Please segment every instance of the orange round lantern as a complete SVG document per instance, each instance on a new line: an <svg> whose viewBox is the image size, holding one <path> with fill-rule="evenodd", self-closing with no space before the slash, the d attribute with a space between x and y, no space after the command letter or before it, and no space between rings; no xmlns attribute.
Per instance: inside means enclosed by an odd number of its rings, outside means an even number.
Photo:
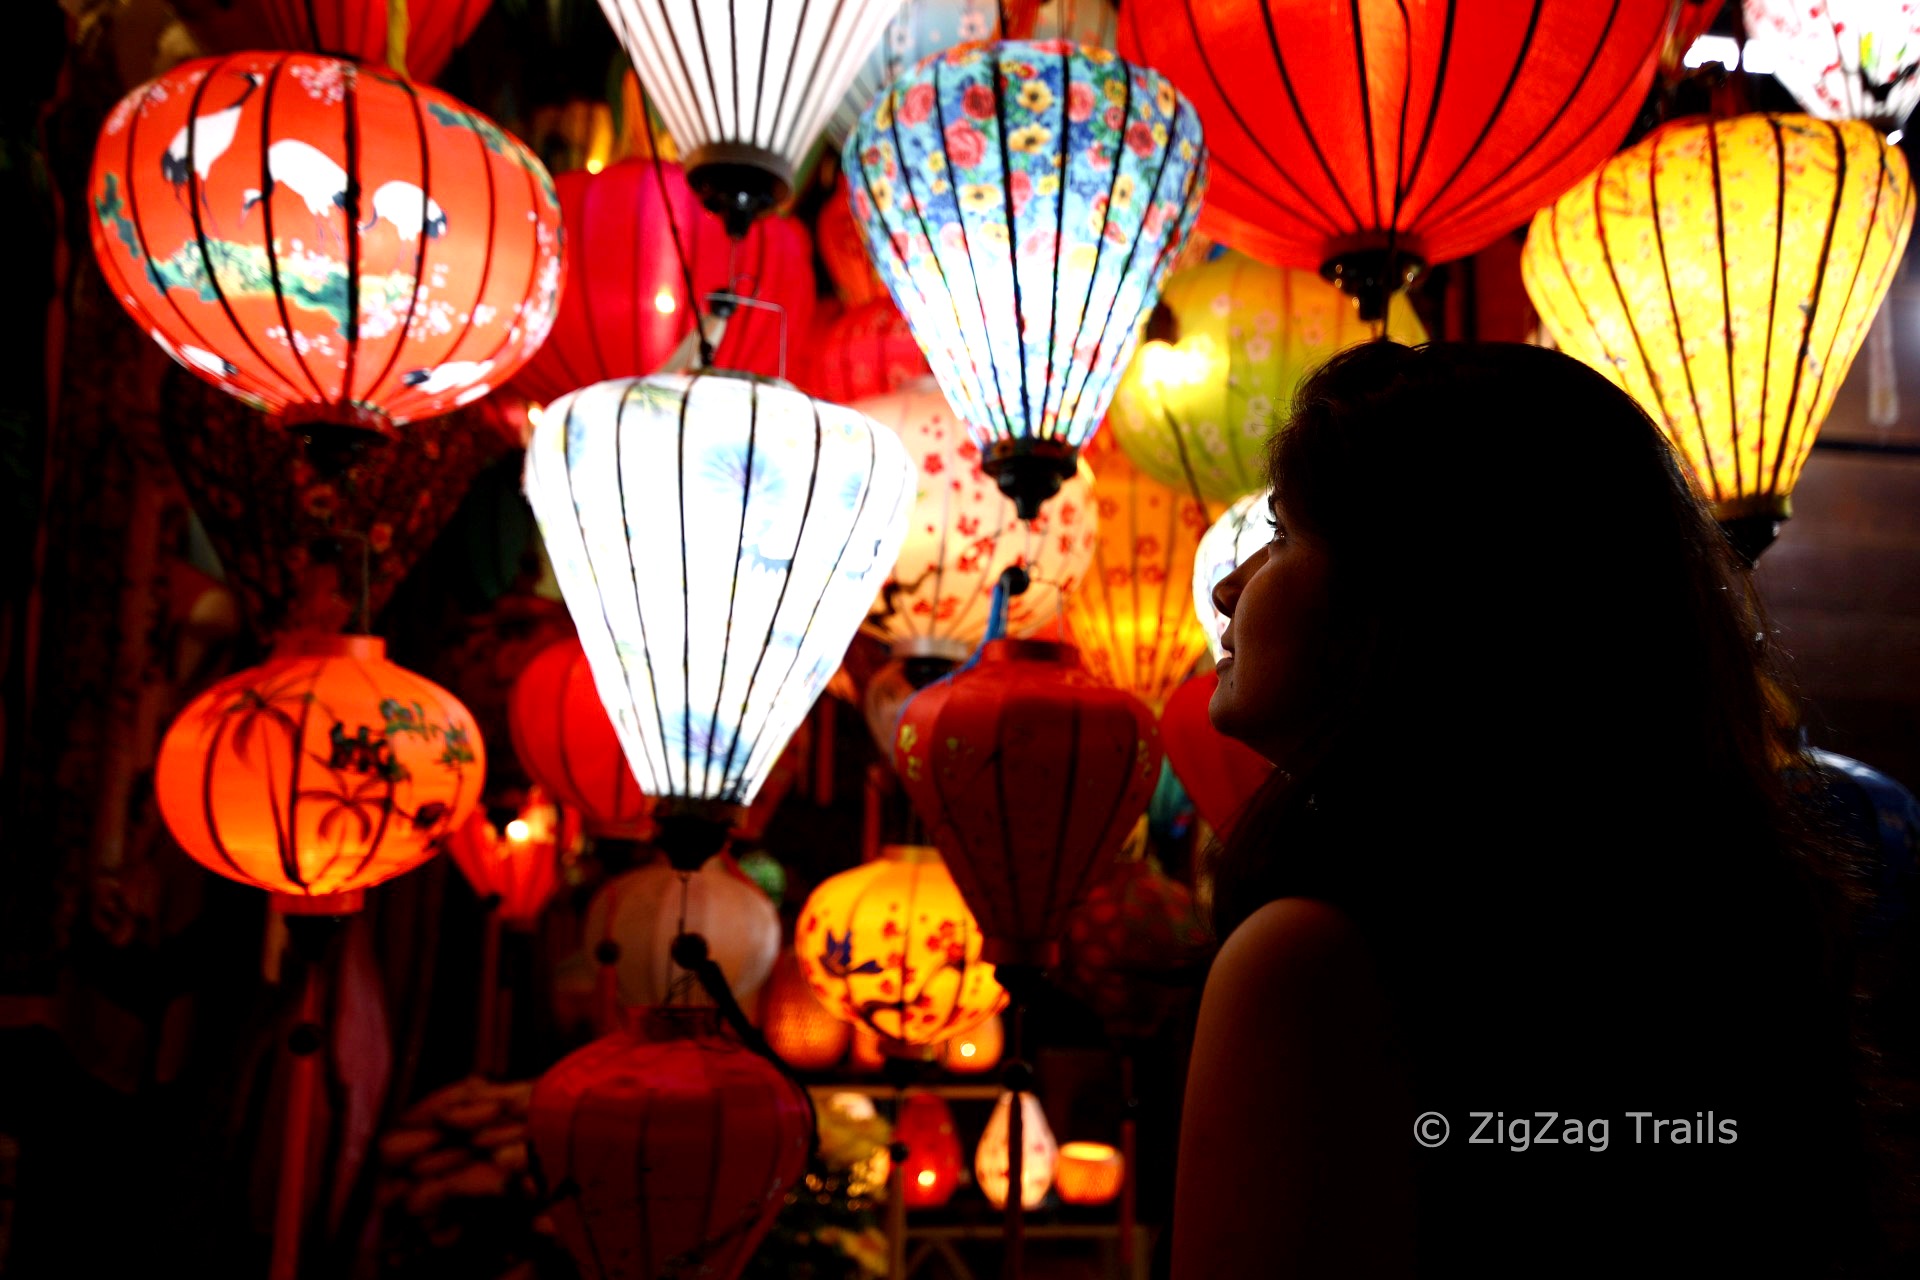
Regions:
<svg viewBox="0 0 1920 1280"><path fill-rule="evenodd" d="M957 1188L965 1161L950 1108L938 1094L910 1090L902 1097L894 1130L894 1140L906 1148L906 1157L902 1165L905 1204L909 1208L936 1208L948 1203Z"/></svg>
<svg viewBox="0 0 1920 1280"><path fill-rule="evenodd" d="M382 639L302 633L287 637L267 663L224 679L190 703L173 723L160 747L153 780L163 818L183 850L212 871L274 893L277 907L289 913L330 914L358 908L364 889L412 869L435 854L440 839L464 824L479 796L486 768L480 734L466 709L445 690L386 660Z"/></svg>
<svg viewBox="0 0 1920 1280"><path fill-rule="evenodd" d="M1000 1015L996 1014L978 1024L970 1030L950 1038L941 1045L940 1060L948 1072L963 1075L975 1075L989 1072L999 1065L1004 1048L1005 1036L1004 1024Z"/></svg>
<svg viewBox="0 0 1920 1280"><path fill-rule="evenodd" d="M549 646L528 663L515 682L509 699L508 721L515 752L526 772L559 803L578 812L588 835L641 840L649 835L651 800L639 789L595 685L579 639L570 637Z"/></svg>
<svg viewBox="0 0 1920 1280"><path fill-rule="evenodd" d="M185 63L131 92L110 114L98 139L88 201L94 251L116 298L165 351L200 376L311 436L349 442L474 402L506 382L543 342L558 307L562 273L560 209L550 177L528 149L457 100L378 67L305 54L245 53Z"/></svg>
<svg viewBox="0 0 1920 1280"><path fill-rule="evenodd" d="M364 62L390 62L390 0L260 0L260 6L276 47L352 58ZM486 13L491 0L406 0L405 67L407 75L418 82L432 82L443 70L457 46L465 42Z"/></svg>
<svg viewBox="0 0 1920 1280"><path fill-rule="evenodd" d="M851 1033L849 1024L834 1016L814 995L796 955L790 947L781 953L761 994L759 1026L770 1047L794 1070L817 1071L833 1067L845 1056Z"/></svg>
<svg viewBox="0 0 1920 1280"><path fill-rule="evenodd" d="M878 1034L884 1051L901 1054L924 1053L940 1040L973 1027L999 1010L1007 1001L990 965L979 960L983 937L937 850L922 846L888 846L880 859L828 878L808 898L795 929L795 949L810 986L830 1013Z"/></svg>
<svg viewBox="0 0 1920 1280"><path fill-rule="evenodd" d="M482 902L495 900L501 923L522 930L532 929L559 886L560 817L553 805L535 791L503 830L495 827L484 811L476 808L464 824L447 839L448 852Z"/></svg>
<svg viewBox="0 0 1920 1280"><path fill-rule="evenodd" d="M1108 1144L1075 1140L1060 1147L1054 1173L1054 1187L1063 1203L1085 1206L1106 1204L1118 1196L1124 1182L1125 1162L1120 1152Z"/></svg>

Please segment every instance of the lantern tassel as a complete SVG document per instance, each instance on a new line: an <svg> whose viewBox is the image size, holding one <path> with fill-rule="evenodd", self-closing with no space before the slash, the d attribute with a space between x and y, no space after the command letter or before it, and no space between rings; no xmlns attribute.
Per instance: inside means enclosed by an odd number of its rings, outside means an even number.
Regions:
<svg viewBox="0 0 1920 1280"><path fill-rule="evenodd" d="M388 28L387 33L387 61L390 68L403 78L407 76L407 62L406 57L410 23L407 0L388 0L387 7Z"/></svg>

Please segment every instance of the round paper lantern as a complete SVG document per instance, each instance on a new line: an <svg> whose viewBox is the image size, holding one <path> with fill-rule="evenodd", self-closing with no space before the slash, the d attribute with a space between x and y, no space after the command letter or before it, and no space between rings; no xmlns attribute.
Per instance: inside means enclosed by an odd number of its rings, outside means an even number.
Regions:
<svg viewBox="0 0 1920 1280"><path fill-rule="evenodd" d="M629 1008L711 1003L692 975L674 962L670 953L674 939L683 931L701 934L740 1006L751 1009L780 952L780 925L777 911L759 888L734 866L730 856L720 853L695 872L681 872L660 860L612 878L595 894L585 918L583 933L596 958L613 969L619 1002Z"/></svg>
<svg viewBox="0 0 1920 1280"><path fill-rule="evenodd" d="M484 902L493 900L502 923L523 930L532 929L559 886L560 818L553 805L536 791L502 830L496 829L484 811L476 808L464 824L447 839L448 852L477 895Z"/></svg>
<svg viewBox="0 0 1920 1280"><path fill-rule="evenodd" d="M1042 641L989 640L974 664L919 693L903 711L896 740L895 767L919 816L934 833L947 866L988 939L982 953L993 964L1043 967L1054 963L1068 913L1108 865L1150 799L1162 762L1153 716L1136 698L1099 682L1080 668L1072 647Z"/></svg>
<svg viewBox="0 0 1920 1280"><path fill-rule="evenodd" d="M528 1139L550 1198L545 1209L557 1235L585 1274L612 1280L663 1280L695 1274L720 1280L738 1277L806 1168L812 1121L806 1096L771 1063L719 1028L712 1010L652 1010L634 1018L628 1029L606 1036L564 1058L535 1083L527 1112Z"/></svg>
<svg viewBox="0 0 1920 1280"><path fill-rule="evenodd" d="M1186 492L1163 485L1135 467L1123 453L1104 443L1090 457L1095 473L1094 496L1100 524L1094 556L1079 590L1066 597L1065 619L1091 673L1103 681L1133 693L1157 711L1206 650L1206 635L1188 605L1198 543L1210 524L1205 506Z"/></svg>
<svg viewBox="0 0 1920 1280"><path fill-rule="evenodd" d="M1161 484L1215 502L1230 502L1265 485L1266 444L1284 421L1297 388L1307 374L1339 350L1375 337L1373 327L1359 320L1349 299L1311 272L1263 264L1231 251L1220 258L1174 272L1163 287L1159 314L1165 335L1145 340L1136 350L1117 389L1107 426L1130 460ZM1387 336L1410 346L1426 341L1426 333L1405 297L1396 297L1389 309Z"/></svg>
<svg viewBox="0 0 1920 1280"><path fill-rule="evenodd" d="M896 432L917 469L915 500L905 541L870 619L871 626L891 641L898 656L964 660L985 636L993 591L1003 571L1017 565L1029 572L1029 589L1008 599L1007 631L1018 636L1056 619L1062 597L1075 591L1094 554L1097 524L1091 493L1093 473L1083 464L1031 521L1021 522L1014 505L982 471L981 454L936 387L926 384L860 402L855 407Z"/></svg>
<svg viewBox="0 0 1920 1280"><path fill-rule="evenodd" d="M1227 621L1213 606L1212 593L1218 582L1272 540L1269 491L1261 491L1237 501L1203 533L1195 555L1192 583L1193 612L1205 635L1208 652L1216 664L1224 654L1220 641Z"/></svg>
<svg viewBox="0 0 1920 1280"><path fill-rule="evenodd" d="M557 801L578 813L589 835L642 840L651 832L650 799L641 791L598 694L579 639L570 637L554 642L529 661L513 684L508 704L508 721L515 753L525 770Z"/></svg>
<svg viewBox="0 0 1920 1280"><path fill-rule="evenodd" d="M761 220L736 244L716 217L701 206L677 163L635 158L592 172L577 169L555 178L569 251L566 285L550 337L515 379L515 388L544 405L573 390L615 377L641 376L658 370L692 331L697 315L708 310L707 296L719 290L738 292L780 306L786 317L749 305L736 307L712 356L715 366L775 376L782 373L782 339L790 350L811 323L815 288L810 240L803 225L790 217ZM696 296L687 297L688 274Z"/></svg>
<svg viewBox="0 0 1920 1280"><path fill-rule="evenodd" d="M155 762L154 785L162 817L184 851L211 871L272 892L278 908L287 913L331 914L358 908L363 890L411 869L433 856L442 837L460 828L478 800L485 772L484 747L469 714L449 693L385 659L385 644L376 637L295 633L284 638L269 662L225 678L188 704L167 732Z"/></svg>
<svg viewBox="0 0 1920 1280"><path fill-rule="evenodd" d="M185 63L130 93L109 115L98 141L90 188L92 239L102 270L124 307L169 355L204 378L311 435L355 441L477 400L506 382L543 341L558 306L562 272L560 211L551 180L529 150L455 99L374 66L303 54L244 53Z"/></svg>
<svg viewBox="0 0 1920 1280"><path fill-rule="evenodd" d="M1382 318L1387 297L1426 265L1464 256L1486 246L1579 180L1617 146L1645 99L1673 0L1621 0L1607 4L1547 4L1526 0L1408 4L1400 0L1356 0L1299 11L1275 0L1222 0L1206 6L1130 6L1121 13L1119 49L1160 69L1191 99L1206 127L1215 169L1204 232L1271 263L1323 271L1359 298L1364 319Z"/></svg>
<svg viewBox="0 0 1920 1280"><path fill-rule="evenodd" d="M846 1053L850 1037L850 1024L834 1016L813 993L795 952L783 949L761 994L759 1026L770 1047L791 1067L800 1071L822 1071L837 1065Z"/></svg>
<svg viewBox="0 0 1920 1280"><path fill-rule="evenodd" d="M1007 997L995 979L992 966L980 960L982 936L935 848L891 844L881 858L828 878L808 897L795 926L795 949L812 991L835 1017L867 1027L881 1037L884 1051L911 1054L972 1027L1004 1006Z"/></svg>
<svg viewBox="0 0 1920 1280"><path fill-rule="evenodd" d="M1060 1146L1055 1170L1055 1187L1063 1203L1083 1206L1102 1205L1110 1202L1118 1196L1124 1183L1125 1163L1119 1151L1107 1144L1075 1140Z"/></svg>
<svg viewBox="0 0 1920 1280"><path fill-rule="evenodd" d="M1864 120L1884 132L1900 130L1920 99L1920 6L1905 0L1744 0L1743 9L1748 40L1764 48L1774 74L1808 113L1821 118Z"/></svg>
<svg viewBox="0 0 1920 1280"><path fill-rule="evenodd" d="M923 59L962 43L1002 39L1023 39L1030 35L1039 0L912 0L887 24L883 36L855 75L852 85L827 124L826 138L837 147L853 129L861 112L892 82ZM1007 31L1001 32L1002 12L1006 16Z"/></svg>
<svg viewBox="0 0 1920 1280"><path fill-rule="evenodd" d="M892 564L904 534L913 482L913 467L893 433L852 410L814 400L785 385L719 372L603 382L565 396L548 407L528 449L525 487L601 695L642 788L655 798L665 852L689 866L718 849L730 823L751 800L834 671Z"/></svg>
<svg viewBox="0 0 1920 1280"><path fill-rule="evenodd" d="M946 1070L958 1075L978 1075L991 1071L999 1065L1004 1048L1005 1034L1002 1016L996 1014L967 1031L948 1039L940 1046L939 1060Z"/></svg>
<svg viewBox="0 0 1920 1280"><path fill-rule="evenodd" d="M384 64L390 62L391 0L261 0L260 6L276 47ZM415 81L430 82L436 79L456 49L469 37L486 13L490 0L406 0L404 40L406 74Z"/></svg>
<svg viewBox="0 0 1920 1280"><path fill-rule="evenodd" d="M921 1091L909 1091L901 1098L893 1138L908 1149L902 1168L905 1205L909 1208L939 1208L948 1202L957 1188L964 1166L964 1157L950 1109L941 1096Z"/></svg>
<svg viewBox="0 0 1920 1280"><path fill-rule="evenodd" d="M797 171L901 0L847 0L827 6L803 0L601 0L601 5L684 160L692 186L738 235L756 216L789 196Z"/></svg>
<svg viewBox="0 0 1920 1280"><path fill-rule="evenodd" d="M1181 991L1169 978L1180 971L1204 963L1209 945L1208 935L1197 914L1190 889L1165 875L1155 860L1142 856L1118 860L1092 887L1070 914L1062 947L1062 976L1068 989L1083 997L1114 1035L1140 1039L1157 1033L1178 1005Z"/></svg>
<svg viewBox="0 0 1920 1280"><path fill-rule="evenodd" d="M1159 725L1167 757L1202 818L1224 837L1241 811L1272 775L1272 764L1244 744L1219 732L1211 723L1208 707L1218 683L1218 675L1210 670L1183 683L1169 699Z"/></svg>
<svg viewBox="0 0 1920 1280"><path fill-rule="evenodd" d="M1617 156L1535 218L1520 265L1528 294L1558 344L1633 394L1686 459L1703 496L1749 560L1761 553L1791 512L1790 492L1903 255L1913 218L1914 196L1906 161L1871 124L1787 115L1751 115L1728 120L1684 120L1671 123Z"/></svg>
<svg viewBox="0 0 1920 1280"><path fill-rule="evenodd" d="M1101 50L1054 41L963 45L906 73L865 111L843 150L852 208L872 255L946 394L982 449L986 466L1029 517L1075 470L1075 451L1099 426L1142 323L1197 214L1206 180L1199 119L1162 75Z"/></svg>
<svg viewBox="0 0 1920 1280"><path fill-rule="evenodd" d="M1022 1206L1028 1209L1040 1206L1053 1182L1058 1149L1038 1099L1032 1093L1019 1094L1023 1127ZM976 1151L975 1174L979 1188L997 1210L1006 1207L1010 1184L1009 1134L1011 1104L1015 1094L1003 1091L990 1117Z"/></svg>
<svg viewBox="0 0 1920 1280"><path fill-rule="evenodd" d="M809 339L797 380L811 394L834 403L851 404L930 378L930 370L903 317L889 299L883 297L865 305L828 313Z"/></svg>

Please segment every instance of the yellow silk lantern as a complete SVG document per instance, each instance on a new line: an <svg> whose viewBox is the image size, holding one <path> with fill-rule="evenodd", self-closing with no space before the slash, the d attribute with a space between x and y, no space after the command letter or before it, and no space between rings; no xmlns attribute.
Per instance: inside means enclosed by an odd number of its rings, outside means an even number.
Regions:
<svg viewBox="0 0 1920 1280"><path fill-rule="evenodd" d="M1211 522L1205 505L1185 492L1166 486L1139 469L1101 437L1086 453L1095 473L1094 496L1100 523L1094 559L1078 590L1066 599L1066 621L1087 669L1104 682L1133 693L1157 712L1207 648L1207 637L1191 607L1191 583L1197 547Z"/></svg>
<svg viewBox="0 0 1920 1280"><path fill-rule="evenodd" d="M1901 259L1913 219L1914 197L1906 161L1872 125L1794 115L1750 115L1727 120L1677 120L1624 151L1534 218L1521 264L1526 289L1556 343L1632 393L1686 459L1701 493L1749 560L1758 555L1791 512L1789 494Z"/></svg>
<svg viewBox="0 0 1920 1280"><path fill-rule="evenodd" d="M762 992L759 1025L771 1048L790 1066L798 1070L824 1070L837 1064L847 1052L850 1030L848 1024L835 1017L815 997L792 949L782 951Z"/></svg>
<svg viewBox="0 0 1920 1280"><path fill-rule="evenodd" d="M1163 288L1155 323L1131 360L1113 399L1107 426L1130 460L1161 483L1215 502L1229 502L1266 486L1265 446L1305 375L1336 352L1375 336L1374 326L1360 320L1350 298L1312 271L1272 266L1230 250L1219 258L1174 273ZM1425 332L1404 294L1395 294L1389 305L1386 336L1410 345L1426 341Z"/></svg>
<svg viewBox="0 0 1920 1280"><path fill-rule="evenodd" d="M1055 1170L1055 1187L1063 1203L1078 1205L1098 1205L1108 1203L1118 1195L1124 1182L1125 1166L1121 1153L1109 1144L1074 1140L1061 1146Z"/></svg>
<svg viewBox="0 0 1920 1280"><path fill-rule="evenodd" d="M983 937L936 849L923 846L888 846L880 859L829 878L806 901L795 929L795 949L812 991L833 1015L877 1034L884 1052L907 1055L930 1053L932 1046L985 1020L1006 1004L1006 995L994 977L993 967L979 960Z"/></svg>
<svg viewBox="0 0 1920 1280"><path fill-rule="evenodd" d="M1020 1093L1023 1129L1022 1206L1029 1209L1037 1207L1044 1199L1053 1181L1059 1150L1038 1099L1032 1093ZM1010 1182L1009 1132L1012 1091L1001 1093L976 1150L975 1173L979 1188L995 1208L1005 1208Z"/></svg>
<svg viewBox="0 0 1920 1280"><path fill-rule="evenodd" d="M982 1074L993 1070L1000 1062L1004 1047L1005 1032L1001 1016L995 1015L981 1022L973 1028L949 1039L942 1045L940 1058L945 1068L952 1073L964 1075Z"/></svg>

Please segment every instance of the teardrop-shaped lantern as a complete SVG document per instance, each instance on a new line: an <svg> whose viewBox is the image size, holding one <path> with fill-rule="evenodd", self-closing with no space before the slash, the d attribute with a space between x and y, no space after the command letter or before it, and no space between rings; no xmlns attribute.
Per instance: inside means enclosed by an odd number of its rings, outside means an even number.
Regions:
<svg viewBox="0 0 1920 1280"><path fill-rule="evenodd" d="M1220 680L1211 670L1191 678L1173 692L1159 722L1167 757L1202 818L1219 834L1226 835L1245 806L1273 774L1273 765L1246 745L1217 731L1211 723L1208 706Z"/></svg>
<svg viewBox="0 0 1920 1280"><path fill-rule="evenodd" d="M526 1125L556 1234L585 1274L610 1280L664 1280L695 1275L720 1280L738 1277L806 1168L812 1120L806 1096L775 1067L718 1026L712 1010L670 1009L638 1014L626 1029L601 1038L563 1059L535 1082Z"/></svg>
<svg viewBox="0 0 1920 1280"><path fill-rule="evenodd" d="M674 939L684 932L701 934L740 1006L752 1009L780 951L780 916L764 893L736 867L729 855L720 853L695 872L679 872L661 860L612 878L594 896L583 923L583 937L599 964L612 967L619 1005L631 1007L711 1003L694 976L674 962L671 951Z"/></svg>
<svg viewBox="0 0 1920 1280"><path fill-rule="evenodd" d="M1005 1005L1006 995L993 976L993 967L980 959L983 937L937 850L921 846L889 846L881 858L828 878L808 898L795 925L795 949L812 990L834 1016L867 1027L881 1037L884 1051L911 1056L977 1025Z"/></svg>
<svg viewBox="0 0 1920 1280"><path fill-rule="evenodd" d="M1266 444L1288 414L1295 391L1307 374L1339 350L1376 337L1373 326L1360 322L1349 299L1314 273L1264 264L1232 251L1219 258L1174 272L1161 290L1162 333L1140 343L1119 385L1108 421L1112 435L1129 459L1159 483L1217 502L1230 502L1266 484ZM1409 346L1426 341L1427 334L1406 298L1396 297L1390 307L1385 335Z"/></svg>
<svg viewBox="0 0 1920 1280"><path fill-rule="evenodd" d="M548 405L528 449L525 486L598 688L641 787L656 799L663 847L682 866L696 866L718 847L831 677L899 551L913 490L913 468L894 433L851 410L816 401L785 385L738 375L705 373L601 382Z"/></svg>
<svg viewBox="0 0 1920 1280"><path fill-rule="evenodd" d="M1789 115L1750 115L1728 120L1677 120L1613 158L1535 218L1520 265L1528 293L1558 345L1633 394L1687 460L1698 489L1748 560L1759 556L1791 513L1791 490L1903 255L1914 216L1915 196L1904 156L1871 124Z"/></svg>
<svg viewBox="0 0 1920 1280"><path fill-rule="evenodd" d="M1057 1144L1037 1097L1024 1091L1019 1096L1023 1123L1022 1206L1030 1210L1041 1205L1052 1185L1058 1153ZM1003 1091L991 1114L976 1151L975 1172L980 1190L997 1210L1005 1207L1010 1190L1010 1114L1014 1093Z"/></svg>
<svg viewBox="0 0 1920 1280"><path fill-rule="evenodd" d="M527 773L561 803L577 813L588 835L642 840L651 833L650 798L641 791L598 693L579 640L570 636L548 646L527 663L515 681L508 701L508 723L516 756Z"/></svg>
<svg viewBox="0 0 1920 1280"><path fill-rule="evenodd" d="M957 1189L965 1163L952 1114L943 1097L916 1089L902 1095L893 1139L907 1149L902 1169L905 1205L909 1208L936 1208L946 1204Z"/></svg>
<svg viewBox="0 0 1920 1280"><path fill-rule="evenodd" d="M918 814L933 832L946 863L987 939L982 955L995 965L1046 966L1054 964L1068 913L1105 869L1148 804L1160 771L1161 751L1152 714L1135 698L1088 675L1070 645L1001 639L987 642L977 662L922 691L904 708L897 733L894 765Z"/></svg>
<svg viewBox="0 0 1920 1280"><path fill-rule="evenodd" d="M1162 75L1101 50L1053 41L963 45L906 73L866 110L843 150L852 207L876 264L927 356L942 389L981 447L985 467L1030 517L1074 470L1076 450L1097 429L1161 284L1197 216L1206 179L1199 118Z"/></svg>
<svg viewBox="0 0 1920 1280"><path fill-rule="evenodd" d="M393 0L260 0L259 5L277 48L353 58L362 62L389 63ZM410 79L427 84L437 78L457 47L464 42L485 16L491 0L405 0L405 70Z"/></svg>
<svg viewBox="0 0 1920 1280"><path fill-rule="evenodd" d="M601 5L684 160L692 186L736 235L743 234L754 218L788 197L797 171L902 0L840 0L830 5L801 0L601 0Z"/></svg>
<svg viewBox="0 0 1920 1280"><path fill-rule="evenodd" d="M1674 0L1615 0L1607 4L1375 0L1298 7L1275 0L1217 0L1207 5L1128 5L1121 13L1119 48L1160 69L1191 98L1207 129L1216 169L1203 231L1269 262L1321 271L1359 297L1365 319L1382 318L1388 295L1430 265L1482 249L1564 191L1617 147L1644 100Z"/></svg>
<svg viewBox="0 0 1920 1280"><path fill-rule="evenodd" d="M1029 589L1008 599L1007 633L1020 636L1057 619L1061 598L1076 591L1094 554L1098 520L1092 496L1093 472L1083 463L1031 521L1021 522L1014 505L982 470L980 452L936 386L926 383L854 405L897 433L916 467L917 488L907 536L869 622L892 642L896 656L956 662L967 657L985 636L994 588L1004 570L1016 565L1028 570ZM891 721L883 740L891 745Z"/></svg>
<svg viewBox="0 0 1920 1280"><path fill-rule="evenodd" d="M1227 621L1214 606L1212 594L1216 584L1272 539L1270 520L1270 490L1264 490L1236 501L1203 534L1196 550L1192 578L1193 612L1205 635L1208 652L1216 664L1224 654L1220 640Z"/></svg>
<svg viewBox="0 0 1920 1280"><path fill-rule="evenodd" d="M550 177L528 149L455 99L375 66L301 54L245 53L185 63L131 92L108 116L97 145L89 193L95 255L122 305L169 355L204 378L306 433L342 442L392 434L396 426L476 401L509 379L542 343L558 307L562 268L559 206Z"/></svg>
<svg viewBox="0 0 1920 1280"><path fill-rule="evenodd" d="M1784 84L1807 113L1821 118L1865 120L1884 132L1901 129L1920 100L1920 5L1872 0L1745 0L1742 7L1749 42L1766 55L1770 72Z"/></svg>
<svg viewBox="0 0 1920 1280"><path fill-rule="evenodd" d="M494 901L502 923L520 930L532 929L559 886L560 818L553 805L536 790L504 829L496 828L484 811L476 809L446 843L451 856L481 902Z"/></svg>
<svg viewBox="0 0 1920 1280"><path fill-rule="evenodd" d="M515 388L543 405L570 391L610 378L647 375L661 368L691 331L710 293L735 287L781 309L781 315L756 307L736 307L712 356L717 367L776 376L782 374L783 342L790 349L811 323L815 288L810 240L804 226L792 218L768 218L756 224L738 244L730 240L720 220L701 206L677 163L630 158L599 171L573 170L554 178L569 247L566 285L550 337L515 379Z"/></svg>
<svg viewBox="0 0 1920 1280"><path fill-rule="evenodd" d="M296 633L284 638L269 662L230 676L194 699L177 717L160 746L153 780L162 816L180 847L209 870L271 892L283 912L313 914L357 909L364 890L432 858L442 837L460 828L478 799L485 773L484 751L477 728L464 707L443 689L386 660L384 642L374 637Z"/></svg>

